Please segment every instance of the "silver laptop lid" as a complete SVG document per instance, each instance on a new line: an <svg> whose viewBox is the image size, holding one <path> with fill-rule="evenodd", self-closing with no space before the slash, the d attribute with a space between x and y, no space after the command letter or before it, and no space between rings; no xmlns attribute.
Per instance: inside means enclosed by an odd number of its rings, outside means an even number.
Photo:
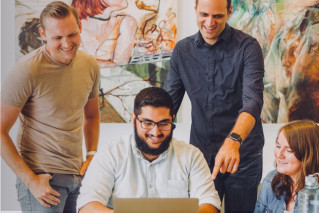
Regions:
<svg viewBox="0 0 319 213"><path fill-rule="evenodd" d="M116 198L113 200L114 212L117 213L198 213L198 198Z"/></svg>

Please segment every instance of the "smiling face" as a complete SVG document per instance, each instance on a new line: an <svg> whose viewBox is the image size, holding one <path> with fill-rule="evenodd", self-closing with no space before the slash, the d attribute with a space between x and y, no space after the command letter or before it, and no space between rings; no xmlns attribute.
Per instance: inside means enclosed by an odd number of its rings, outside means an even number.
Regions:
<svg viewBox="0 0 319 213"><path fill-rule="evenodd" d="M167 148L163 150L161 148L162 144L167 144L168 146L172 136L172 128L164 131L159 129L157 124L150 130L142 128L141 123L142 121L165 122L170 122L171 124L173 118L171 117L169 108L165 107L142 106L141 113L137 116L132 112L132 120L139 142L145 143L150 151L145 151L141 150L147 159L152 158L156 155L158 155L164 151L169 147L167 146ZM159 149L160 153L155 150Z"/></svg>
<svg viewBox="0 0 319 213"><path fill-rule="evenodd" d="M302 166L301 161L298 160L295 155L291 149L285 136L283 132L284 131L281 131L278 136L274 153L276 161L276 167L278 172L282 174L288 175L296 182L301 173Z"/></svg>
<svg viewBox="0 0 319 213"><path fill-rule="evenodd" d="M80 45L81 41L80 32L81 34L81 23L77 23L76 19L73 15L69 15L64 18L55 18L49 17L44 20L44 29L39 27L39 32L43 39L47 42L45 47L48 53L57 61L64 64L69 64L75 56L78 49Z"/></svg>
<svg viewBox="0 0 319 213"><path fill-rule="evenodd" d="M218 39L218 38L225 28L226 23L231 14L232 10L232 6L228 11L227 8L227 1L225 0L199 0L197 6L195 6L196 15L197 19L197 24L199 28L201 34L204 40L209 44L213 45Z"/></svg>

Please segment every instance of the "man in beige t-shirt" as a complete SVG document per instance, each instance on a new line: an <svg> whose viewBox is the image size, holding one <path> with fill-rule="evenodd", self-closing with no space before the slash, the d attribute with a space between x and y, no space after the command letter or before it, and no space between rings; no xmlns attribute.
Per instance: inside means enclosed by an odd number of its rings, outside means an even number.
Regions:
<svg viewBox="0 0 319 213"><path fill-rule="evenodd" d="M99 131L99 109L98 105L99 67L94 58L78 50L80 43L81 24L75 9L62 2L51 2L42 12L40 18L41 27L39 29L40 34L46 42L45 46L41 47L18 60L3 86L1 93L1 156L17 176L17 184L18 198L22 211L39 212L75 212L76 201L83 176L97 148ZM9 134L10 129L19 117L20 123L17 139L17 150ZM87 159L83 162L82 156L82 132L83 130L87 153Z"/></svg>

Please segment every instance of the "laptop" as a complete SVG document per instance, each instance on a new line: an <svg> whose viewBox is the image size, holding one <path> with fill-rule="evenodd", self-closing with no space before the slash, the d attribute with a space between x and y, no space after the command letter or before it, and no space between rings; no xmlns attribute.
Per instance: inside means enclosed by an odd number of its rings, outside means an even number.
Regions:
<svg viewBox="0 0 319 213"><path fill-rule="evenodd" d="M115 198L113 201L114 213L198 213L198 205L199 203L197 198Z"/></svg>

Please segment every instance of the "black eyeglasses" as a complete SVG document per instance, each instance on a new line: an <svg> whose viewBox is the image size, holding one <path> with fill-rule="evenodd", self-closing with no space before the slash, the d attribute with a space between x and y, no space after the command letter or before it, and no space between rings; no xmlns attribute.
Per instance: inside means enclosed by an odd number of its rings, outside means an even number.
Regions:
<svg viewBox="0 0 319 213"><path fill-rule="evenodd" d="M165 131L170 130L174 124L170 122L164 121L156 122L149 120L141 120L143 121L139 120L139 119L137 115L135 115L137 119L141 124L141 128L149 130L152 130L155 126L156 124L160 130Z"/></svg>

